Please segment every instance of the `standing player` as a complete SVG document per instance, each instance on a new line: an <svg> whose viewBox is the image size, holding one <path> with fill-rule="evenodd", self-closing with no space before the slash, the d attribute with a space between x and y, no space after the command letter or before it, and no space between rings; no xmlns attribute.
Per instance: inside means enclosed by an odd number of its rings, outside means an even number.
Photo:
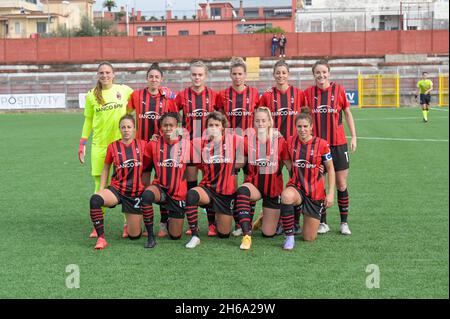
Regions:
<svg viewBox="0 0 450 319"><path fill-rule="evenodd" d="M281 217L285 234L285 241L283 247L286 250L292 250L295 244L294 233L294 206L299 204L304 215L303 230L303 239L306 241L313 241L316 239L322 211L325 207L329 207L333 204L334 198L335 176L332 158L328 144L325 140L317 137L313 137L312 132L313 123L311 115L311 111L307 108L303 108L296 121L297 135L289 138L287 144L288 153L291 161L291 178L287 184L281 195ZM325 178L320 172L320 165L324 165L328 172L328 194L325 193Z"/></svg>
<svg viewBox="0 0 450 319"><path fill-rule="evenodd" d="M147 87L138 91L134 91L129 101L128 108L136 111L137 129L136 138L149 142L154 135L160 135L158 122L162 114L175 111L174 101L171 99L173 94L169 89L161 86L163 79L163 72L157 63L153 63L147 71ZM168 212L165 208L161 207L160 211L161 215L160 229L158 233L158 237L163 237L167 236L167 226ZM150 184L150 177L151 173L148 171L144 171L143 178L143 182L146 186Z"/></svg>
<svg viewBox="0 0 450 319"><path fill-rule="evenodd" d="M189 163L190 145L189 136L180 136L178 133L179 113L171 113L165 113L160 119L160 124L162 136L157 139L149 142L145 150L145 154L146 162L153 163L156 172L155 177L151 185L146 189L142 195L142 208L144 223L148 233L148 241L145 245L145 248L153 248L155 244L153 233L153 211L152 204L154 203L165 206L169 210L168 223L168 233L171 239L181 239L184 217L184 206L187 190L187 184L185 175L186 163Z"/></svg>
<svg viewBox="0 0 450 319"><path fill-rule="evenodd" d="M142 218L140 208L141 195L144 189L141 179L144 163L144 154L146 142L134 138L135 130L135 122L133 116L127 114L122 117L119 122L120 131L122 138L108 145L101 177L99 191L90 198L90 215L98 237L95 249L105 249L108 245L104 237L104 220L102 207L113 207L118 204L122 204L122 210L125 214L126 221L128 226L128 238L132 240L139 239L141 235L141 228ZM110 186L106 187L109 175L111 164L114 168Z"/></svg>
<svg viewBox="0 0 450 319"><path fill-rule="evenodd" d="M275 128L277 128L286 140L295 134L295 118L300 112L301 107L306 105L303 91L289 84L289 66L284 60L280 60L274 65L273 74L276 84L273 88L263 94L260 100L259 106L267 106L271 110ZM299 221L300 215L300 211L296 208L295 218L296 222L295 225L296 233L300 233ZM278 232L276 233L281 234L281 222Z"/></svg>
<svg viewBox="0 0 450 319"><path fill-rule="evenodd" d="M253 113L259 102L259 94L257 89L246 85L247 69L246 64L242 58L234 58L231 60L230 73L230 77L232 81L232 85L226 89L218 93L217 100L217 109L223 112L226 116L231 129L240 136L244 136L246 130L252 126L253 120ZM233 230L233 235L238 236L242 235L242 231L239 226L234 232ZM255 208L253 202L251 212L251 217L253 217ZM240 225L235 214L235 220L236 226ZM208 220L211 223L215 223L211 216ZM244 174L248 173L244 166Z"/></svg>
<svg viewBox="0 0 450 319"><path fill-rule="evenodd" d="M198 206L209 207L216 213L217 236L220 238L228 238L232 227L235 192L237 187L237 179L235 173L235 169L243 166L244 162L244 143L243 138L234 134L224 133L228 124L224 115L220 112L214 111L207 116L207 128L206 136L196 143L196 139L192 142L193 146L193 160L198 163L202 171L203 175L200 185L189 190L187 194L186 203L186 214L192 236L190 240L186 245L186 248L194 248L200 244L200 239L198 233ZM200 148L196 147L200 143Z"/></svg>
<svg viewBox="0 0 450 319"><path fill-rule="evenodd" d="M206 127L206 116L215 110L216 106L217 93L205 85L208 71L207 66L201 61L191 63L190 68L191 86L178 93L175 99L175 103L178 111L182 111L183 115L183 123L185 123L185 128L189 131L191 140L201 137ZM198 168L193 164L189 164L187 168L187 176L188 190L198 185L197 184ZM216 228L214 224L214 212L208 211L208 217L209 223L208 236L216 236ZM190 230L186 233L189 234ZM200 147L198 144L196 147Z"/></svg>
<svg viewBox="0 0 450 319"><path fill-rule="evenodd" d="M282 160L287 159L286 143L283 137L277 132L273 132L273 123L270 110L266 107L260 107L255 110L254 117L254 129L247 135L245 148L247 151L247 159L248 173L242 185L237 189L236 196L235 212L237 212L239 220L244 236L240 248L246 250L250 249L251 245L251 230L250 203L263 198L263 210L264 218L262 224L262 231L263 237L274 237L280 216L281 193L283 189L282 166Z"/></svg>
<svg viewBox="0 0 450 319"><path fill-rule="evenodd" d="M344 114L351 137L350 150L352 152L356 151L357 143L356 129L348 101L343 87L335 82L330 82L330 66L326 60L319 60L313 65L312 70L315 82L315 85L305 90L305 94L308 107L312 110L313 126L313 135L326 140L330 146L336 177L337 195L341 221L340 228L340 233L346 235L351 234L347 221L349 208L349 197L347 187L347 181L349 166L348 148L342 119ZM322 214L321 223L319 227L319 234L327 233L330 229L326 222L326 214L325 210Z"/></svg>
<svg viewBox="0 0 450 319"><path fill-rule="evenodd" d="M417 94L419 94L420 100L420 104L422 108L423 120L424 122L428 122L428 115L431 98L431 94L430 94L433 89L433 82L427 77L429 76L428 72L422 72L422 79L418 81L417 86L418 89L415 98L417 98Z"/></svg>
<svg viewBox="0 0 450 319"><path fill-rule="evenodd" d="M106 61L99 64L97 72L98 79L96 87L87 93L84 114L85 118L78 150L78 158L82 165L85 161L85 147L87 140L93 131L91 151L91 173L94 178L95 184L95 193L100 189L100 178L102 171L108 145L114 141L120 138L119 121L122 116L126 114L128 101L133 91L129 86L114 84L115 73L112 65ZM90 235L90 238L98 237L95 228ZM124 236L127 232L127 227L125 223L124 228Z"/></svg>

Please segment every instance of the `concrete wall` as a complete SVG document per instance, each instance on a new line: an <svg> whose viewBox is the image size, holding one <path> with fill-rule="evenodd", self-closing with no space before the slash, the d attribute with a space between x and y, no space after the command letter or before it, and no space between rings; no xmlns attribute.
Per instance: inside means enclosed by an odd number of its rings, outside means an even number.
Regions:
<svg viewBox="0 0 450 319"><path fill-rule="evenodd" d="M176 36L170 37L112 37L78 38L26 39L14 39L0 40L0 64L29 63L69 63L92 62L107 60L115 62L127 61L215 59L228 58L232 56L253 56L266 57L270 56L270 34L251 34L243 35ZM343 32L321 33L291 33L286 35L288 40L286 52L287 57L375 57L390 54L449 54L448 30L427 30L425 31Z"/></svg>
<svg viewBox="0 0 450 319"><path fill-rule="evenodd" d="M78 108L79 93L85 93L96 85L96 64L72 64L70 65L16 65L0 66L0 94L27 94L62 93L66 94L66 104L68 108ZM365 74L396 74L400 74L401 105L418 105L413 96L416 89L415 85L420 77L422 71L427 71L435 85L433 93L433 105L437 104L438 83L437 79L439 72L448 73L448 60L444 57L426 57L420 64L406 59L397 63L389 62L385 58L349 59L331 59L330 63L332 70L331 79L343 85L348 90L358 90L358 73ZM126 84L135 89L140 89L146 86L145 76L150 63L115 63L116 73L116 82ZM189 85L189 64L184 62L161 62L161 66L164 71L164 84L173 90L178 91ZM313 84L311 68L316 59L300 59L298 60L286 60L290 67L290 84L303 89ZM213 61L206 63L210 69L207 85L215 90L221 90L230 85L228 61ZM272 69L276 59L262 59L260 68L259 79L246 82L251 86L256 87L261 93L274 85ZM405 65L404 61L408 61Z"/></svg>

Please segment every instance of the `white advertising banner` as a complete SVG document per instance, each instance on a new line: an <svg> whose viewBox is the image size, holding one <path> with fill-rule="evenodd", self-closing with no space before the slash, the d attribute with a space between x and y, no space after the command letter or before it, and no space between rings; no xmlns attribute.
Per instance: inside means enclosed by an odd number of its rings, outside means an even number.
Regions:
<svg viewBox="0 0 450 319"><path fill-rule="evenodd" d="M7 109L11 110L18 109L31 109L66 108L66 94L11 94L9 95L0 95L0 109Z"/></svg>
<svg viewBox="0 0 450 319"><path fill-rule="evenodd" d="M85 108L85 102L87 93L79 93L79 108Z"/></svg>

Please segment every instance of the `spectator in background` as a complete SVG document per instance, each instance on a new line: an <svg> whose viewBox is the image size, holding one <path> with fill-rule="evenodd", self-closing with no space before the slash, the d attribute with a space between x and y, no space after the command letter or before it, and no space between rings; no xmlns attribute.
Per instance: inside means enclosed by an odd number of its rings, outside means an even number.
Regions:
<svg viewBox="0 0 450 319"><path fill-rule="evenodd" d="M278 41L278 44L280 51L279 57L285 57L285 51L287 40L284 34L281 34L281 36Z"/></svg>
<svg viewBox="0 0 450 319"><path fill-rule="evenodd" d="M273 34L273 36L271 42L271 56L276 56L276 52L278 45L278 39L276 34Z"/></svg>

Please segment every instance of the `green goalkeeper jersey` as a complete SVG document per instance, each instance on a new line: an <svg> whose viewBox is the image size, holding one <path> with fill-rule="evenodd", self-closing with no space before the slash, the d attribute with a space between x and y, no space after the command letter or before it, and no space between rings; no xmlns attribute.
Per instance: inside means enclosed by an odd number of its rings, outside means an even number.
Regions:
<svg viewBox="0 0 450 319"><path fill-rule="evenodd" d="M97 101L94 95L94 89L90 90L86 96L86 100L84 114L85 118L92 118L92 131L93 129L92 145L103 147L107 147L112 142L121 138L119 127L119 121L122 116L126 114L128 102L129 98L133 91L131 88L125 85L120 85L114 84L110 89L102 90L102 95L105 102L102 106Z"/></svg>

